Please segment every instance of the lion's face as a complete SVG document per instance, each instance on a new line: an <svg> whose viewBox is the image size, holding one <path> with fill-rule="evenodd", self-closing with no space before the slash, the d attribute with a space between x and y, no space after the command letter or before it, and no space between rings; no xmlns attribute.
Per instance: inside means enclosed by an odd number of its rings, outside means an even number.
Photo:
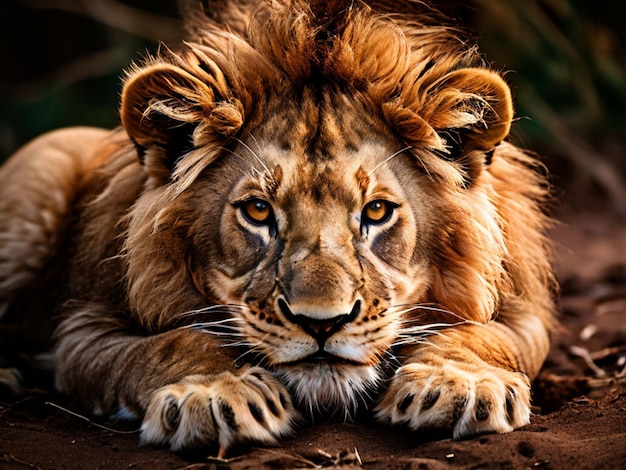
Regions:
<svg viewBox="0 0 626 470"><path fill-rule="evenodd" d="M432 200L432 184L394 138L360 106L346 99L340 108L321 107L317 116L282 113L255 129L192 184L183 200L194 205L192 219L196 220L189 238L193 242L186 252L197 289L224 304L246 307L233 310L238 318L239 342L248 346L265 366L278 371L316 406L345 405L380 378L380 365L400 332L402 311L423 297L428 281L429 247L432 232L427 221L435 217L436 207Z"/></svg>
<svg viewBox="0 0 626 470"><path fill-rule="evenodd" d="M513 115L509 89L497 73L464 65L459 56L440 47L445 35L425 44L415 38L397 34L397 27L386 18L354 20L363 30L348 28L336 42L319 41L300 16L284 12L289 21L273 24L251 22L246 38L230 32L200 38L201 44L187 44L181 54L156 59L131 72L124 88L121 112L122 124L138 149L148 181L131 214L126 242L130 307L142 324L157 332L173 326L186 311L209 315L205 328L221 341L246 347L242 357L276 371L309 408L339 407L347 410L382 379L385 365L394 363L395 346L414 340L421 326L459 320L488 321L498 305L500 287L506 282L505 243L488 166L496 146L507 136ZM293 41L292 32L301 29L301 41Z"/></svg>

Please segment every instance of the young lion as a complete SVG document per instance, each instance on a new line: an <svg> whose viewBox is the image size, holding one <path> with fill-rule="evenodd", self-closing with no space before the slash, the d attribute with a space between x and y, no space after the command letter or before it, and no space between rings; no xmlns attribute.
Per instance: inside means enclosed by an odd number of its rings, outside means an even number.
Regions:
<svg viewBox="0 0 626 470"><path fill-rule="evenodd" d="M530 383L547 355L553 307L553 280L548 261L542 210L547 187L532 158L506 141L513 115L508 85L447 29L428 19L420 2L392 0L312 2L301 0L213 0L187 13L188 41L132 68L126 76L121 105L121 128L112 132L77 127L47 134L21 149L0 171L0 298L3 306L1 354L4 360L38 354L53 345L56 386L96 415L141 417L143 442L168 445L175 449L217 444L221 453L239 441L270 443L292 430L297 416L336 411L348 418L358 410L370 410L380 421L414 428L448 429L456 439L484 432L507 432L529 423ZM7 367L1 375L8 384L17 374Z"/></svg>

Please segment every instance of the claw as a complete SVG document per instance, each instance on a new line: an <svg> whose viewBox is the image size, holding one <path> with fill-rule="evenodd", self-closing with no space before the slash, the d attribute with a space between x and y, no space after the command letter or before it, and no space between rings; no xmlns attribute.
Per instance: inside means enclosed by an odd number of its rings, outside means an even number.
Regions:
<svg viewBox="0 0 626 470"><path fill-rule="evenodd" d="M165 410L165 422L169 428L169 430L174 431L178 426L180 422L180 410L175 398L173 397L167 399L168 406Z"/></svg>

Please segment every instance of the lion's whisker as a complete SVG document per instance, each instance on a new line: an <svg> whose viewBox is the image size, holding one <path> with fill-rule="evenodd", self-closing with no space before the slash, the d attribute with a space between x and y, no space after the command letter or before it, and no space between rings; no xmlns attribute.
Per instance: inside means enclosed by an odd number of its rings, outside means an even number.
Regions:
<svg viewBox="0 0 626 470"><path fill-rule="evenodd" d="M433 323L421 325L415 325L401 328L400 332L408 334L436 332L438 328L443 329L460 326L461 325L467 324L467 322L463 321L462 322L450 323Z"/></svg>
<svg viewBox="0 0 626 470"><path fill-rule="evenodd" d="M234 140L244 147L260 164L263 168L267 177L268 177L272 180L274 179L273 174L263 160L256 153L252 148L240 139L236 138ZM263 175L263 173L261 172L258 174ZM258 141L257 144L258 146Z"/></svg>
<svg viewBox="0 0 626 470"><path fill-rule="evenodd" d="M251 342L245 341L236 341L238 342L234 342L222 345L220 346L228 347L232 347L237 348L242 347L251 348L247 350L248 352L252 351L251 346L253 346ZM243 356L239 356L235 361L239 359L239 358Z"/></svg>
<svg viewBox="0 0 626 470"><path fill-rule="evenodd" d="M225 147L220 147L220 150L222 150L237 158L245 163L251 168L253 172L261 178L265 177L264 173L257 168L250 162L245 158L232 150Z"/></svg>
<svg viewBox="0 0 626 470"><path fill-rule="evenodd" d="M194 323L196 324L186 325L179 328L184 329L191 329L205 332L221 336L236 336L243 337L244 335L238 327L228 327L217 325L224 330L215 329L215 330L210 329L211 327L215 327L216 325L204 323Z"/></svg>
<svg viewBox="0 0 626 470"><path fill-rule="evenodd" d="M420 303L418 304L398 304L391 307L387 310L392 310L401 307L406 307L406 309L395 313L406 313L411 311L418 310L432 311L442 313L459 318L463 318L462 316L450 310L445 309L435 304Z"/></svg>
<svg viewBox="0 0 626 470"><path fill-rule="evenodd" d="M410 145L399 150L388 157L383 161L376 165L372 170L368 172L367 176L371 176L375 171L383 165L387 163L391 160L407 150L411 149L412 148Z"/></svg>
<svg viewBox="0 0 626 470"><path fill-rule="evenodd" d="M251 139L256 145L256 146L261 154L263 151L263 149L255 136L250 132L248 132L248 134Z"/></svg>
<svg viewBox="0 0 626 470"><path fill-rule="evenodd" d="M239 362L245 357L251 355L258 355L261 359L257 361L257 365L261 366L265 360L265 356L262 354L261 349L257 343L257 345L251 344L253 343L243 344L249 348L247 349L234 359L234 362Z"/></svg>
<svg viewBox="0 0 626 470"><path fill-rule="evenodd" d="M441 322L441 328L443 325L452 326L456 326L465 324L481 326L485 324L473 320L467 319L456 313L450 310L445 309L436 305L422 304L417 304L413 305L407 304L399 304L387 309L391 311L403 307L403 310L395 310L393 313L399 316L405 316L402 320L405 325L413 323L419 323L418 327L433 325L432 323L426 323L427 317L423 316L429 313L438 313L458 319L458 322ZM407 317L406 314L418 311L424 314L414 317Z"/></svg>
<svg viewBox="0 0 626 470"><path fill-rule="evenodd" d="M232 323L237 323L241 322L241 319L237 316L232 316L228 317L222 318L207 321L207 323L223 324ZM219 313L233 313L228 310L227 309L225 310L215 310ZM200 315L204 313L207 313L207 311L200 311L192 313L195 314ZM210 312L213 313L215 312Z"/></svg>
<svg viewBox="0 0 626 470"><path fill-rule="evenodd" d="M177 318L185 316L200 315L206 313L225 313L232 314L234 310L238 309L241 310L246 310L248 307L244 305L230 304L217 304L183 312L174 315L174 318Z"/></svg>
<svg viewBox="0 0 626 470"><path fill-rule="evenodd" d="M409 337L411 338L406 338L401 341L394 343L394 347L399 347L407 345L419 345L433 347L437 349L444 350L438 344L428 340L426 337Z"/></svg>

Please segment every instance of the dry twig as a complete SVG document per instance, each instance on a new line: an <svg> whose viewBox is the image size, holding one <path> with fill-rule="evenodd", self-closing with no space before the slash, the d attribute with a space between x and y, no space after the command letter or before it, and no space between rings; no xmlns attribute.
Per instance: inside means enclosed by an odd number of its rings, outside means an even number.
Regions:
<svg viewBox="0 0 626 470"><path fill-rule="evenodd" d="M45 404L56 408L66 413L83 420L87 422L92 425L105 430L111 432L118 434L134 434L139 432L139 430L126 431L122 431L118 430L96 423L95 423L88 418L52 402L45 402Z"/></svg>

